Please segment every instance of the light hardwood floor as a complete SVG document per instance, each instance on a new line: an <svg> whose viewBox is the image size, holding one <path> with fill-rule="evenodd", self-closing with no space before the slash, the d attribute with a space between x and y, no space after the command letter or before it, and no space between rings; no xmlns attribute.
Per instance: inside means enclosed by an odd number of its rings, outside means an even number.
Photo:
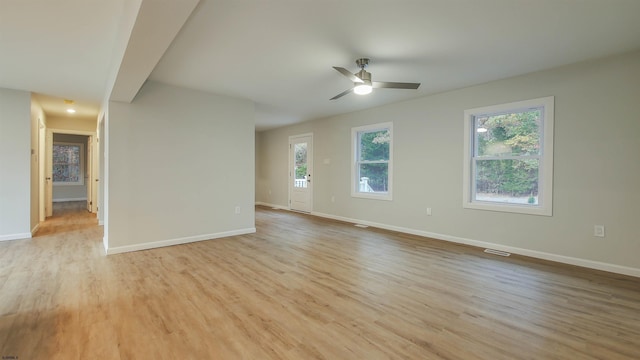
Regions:
<svg viewBox="0 0 640 360"><path fill-rule="evenodd" d="M0 356L16 356L21 359L571 359L638 359L640 355L640 279L517 257L504 258L485 254L479 249L333 221L294 213L257 207L255 234L104 257L101 230L89 214L67 214L67 223L58 223L55 231L43 226L43 235L30 240L0 242Z"/></svg>

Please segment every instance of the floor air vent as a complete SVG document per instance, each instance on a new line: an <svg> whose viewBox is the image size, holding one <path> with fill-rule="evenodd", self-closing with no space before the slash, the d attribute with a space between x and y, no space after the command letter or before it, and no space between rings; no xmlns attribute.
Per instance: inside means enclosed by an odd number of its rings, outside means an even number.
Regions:
<svg viewBox="0 0 640 360"><path fill-rule="evenodd" d="M503 256L507 257L511 255L510 253L497 250L491 249L485 249L484 252L487 253L496 255Z"/></svg>

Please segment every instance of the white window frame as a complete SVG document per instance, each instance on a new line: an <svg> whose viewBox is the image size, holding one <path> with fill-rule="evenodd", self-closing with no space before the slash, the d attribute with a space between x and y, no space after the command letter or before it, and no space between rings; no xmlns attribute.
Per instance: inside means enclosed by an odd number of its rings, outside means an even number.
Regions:
<svg viewBox="0 0 640 360"><path fill-rule="evenodd" d="M53 186L73 186L84 185L85 171L84 167L85 157L85 147L83 143L74 143L57 141L52 144L57 145L76 146L80 147L80 177L78 182L67 182L53 181ZM55 164L52 164L52 169L55 169Z"/></svg>
<svg viewBox="0 0 640 360"><path fill-rule="evenodd" d="M471 109L464 110L464 157L463 180L463 208L516 213L548 216L552 216L553 184L554 102L554 96L540 98ZM538 205L489 202L474 200L473 189L475 182L475 174L473 170L473 153L475 137L474 130L474 119L482 116L523 111L536 108L542 108L541 148L539 167L538 194Z"/></svg>
<svg viewBox="0 0 640 360"><path fill-rule="evenodd" d="M351 151L352 155L351 178L351 197L381 200L392 201L393 171L393 122L387 122L385 123L381 123L356 127L352 128L351 132L352 144ZM359 166L361 163L359 160L359 146L358 137L359 133L368 132L379 131L382 130L388 130L390 134L389 151L389 160L385 162L388 164L388 192L378 192L374 193L368 192L359 192L359 186L360 180L358 176L359 172Z"/></svg>

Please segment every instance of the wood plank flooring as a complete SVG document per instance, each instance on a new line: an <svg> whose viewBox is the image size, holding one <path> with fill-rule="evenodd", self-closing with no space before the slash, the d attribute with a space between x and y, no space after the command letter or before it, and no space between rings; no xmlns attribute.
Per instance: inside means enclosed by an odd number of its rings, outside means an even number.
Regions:
<svg viewBox="0 0 640 360"><path fill-rule="evenodd" d="M571 359L640 359L640 279L514 256L506 258L485 254L479 249L343 223L294 213L257 207L255 234L104 257L101 227L79 225L96 219L68 214L78 228L58 223L57 230L46 230L34 239L0 242L0 356L24 359Z"/></svg>
<svg viewBox="0 0 640 360"><path fill-rule="evenodd" d="M97 226L98 222L95 214L89 213L86 209L86 201L72 201L70 202L59 202L53 203L53 215L43 222L34 236L37 237L66 232L91 228Z"/></svg>

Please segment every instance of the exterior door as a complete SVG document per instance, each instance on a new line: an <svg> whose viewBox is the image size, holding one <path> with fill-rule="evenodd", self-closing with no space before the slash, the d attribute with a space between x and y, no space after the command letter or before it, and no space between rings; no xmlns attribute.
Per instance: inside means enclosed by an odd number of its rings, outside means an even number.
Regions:
<svg viewBox="0 0 640 360"><path fill-rule="evenodd" d="M289 138L290 176L290 209L305 212L311 212L312 208L312 188L313 182L312 175L313 155L312 134L306 134L304 135L294 136Z"/></svg>

